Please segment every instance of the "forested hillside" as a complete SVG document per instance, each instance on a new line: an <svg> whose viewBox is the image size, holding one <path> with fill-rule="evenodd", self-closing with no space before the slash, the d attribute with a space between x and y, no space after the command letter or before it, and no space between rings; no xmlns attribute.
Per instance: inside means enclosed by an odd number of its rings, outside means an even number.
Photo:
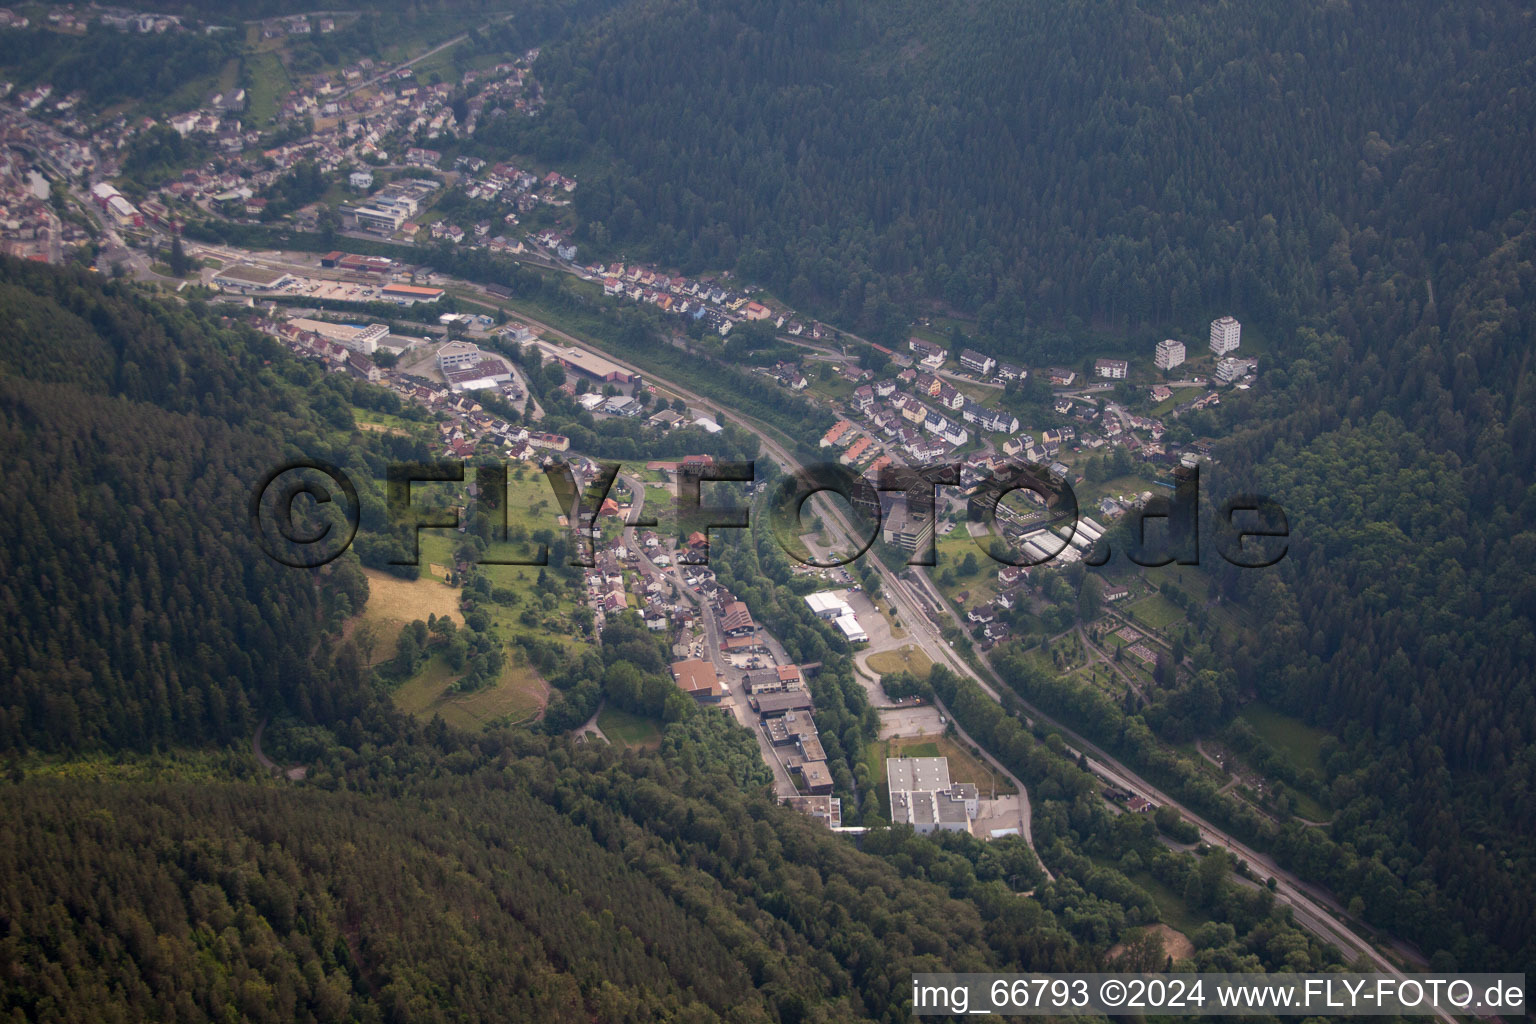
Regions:
<svg viewBox="0 0 1536 1024"><path fill-rule="evenodd" d="M0 64L13 80L23 85L47 83L60 93L84 92L89 109L103 108L119 102L154 97L158 102L174 95L188 82L201 80L235 52L228 38L177 32L163 35L129 35L112 28L94 26L83 36L66 35L41 27L0 32Z"/></svg>
<svg viewBox="0 0 1536 1024"><path fill-rule="evenodd" d="M1424 260L1472 226L1528 207L1531 184L1519 155L1530 151L1529 13L1516 3L1386 6L1309 3L1282 11L1263 4L1012 4L700 3L695 0L646 0L546 54L538 70L551 98L548 115L531 125L487 123L481 134L507 136L553 158L592 157L578 200L587 238L695 268L729 266L851 326L899 331L889 301L909 311L921 299L981 314L985 336L1026 355L1030 330L1093 318L1114 326L1199 322L1229 308L1259 320L1294 318L1349 281L1339 253L1360 230L1409 241Z"/></svg>
<svg viewBox="0 0 1536 1024"><path fill-rule="evenodd" d="M805 1020L899 1020L911 972L931 963L966 971L1015 965L1069 970L1086 962L1040 907L1009 895L999 881L978 909L931 884L909 880L763 795L745 796L725 778L654 759L622 759L603 747L577 751L532 736L474 745L443 733L402 737L373 758L356 758L312 786L286 790L256 783L37 780L0 786L7 812L1 828L0 1003L32 1021L237 1019L282 1021L399 1020Z"/></svg>
<svg viewBox="0 0 1536 1024"><path fill-rule="evenodd" d="M327 707L339 698L304 665L326 616L363 602L367 585L352 563L337 563L324 590L259 553L242 510L248 492L294 440L325 431L324 420L266 364L282 355L278 346L247 330L232 330L207 313L148 304L123 285L104 285L85 271L63 272L5 261L0 274L0 428L10 481L0 499L0 609L9 625L0 641L0 749L148 749L171 743L229 741L248 734L261 711L301 700ZM314 392L315 407L324 407L328 390Z"/></svg>

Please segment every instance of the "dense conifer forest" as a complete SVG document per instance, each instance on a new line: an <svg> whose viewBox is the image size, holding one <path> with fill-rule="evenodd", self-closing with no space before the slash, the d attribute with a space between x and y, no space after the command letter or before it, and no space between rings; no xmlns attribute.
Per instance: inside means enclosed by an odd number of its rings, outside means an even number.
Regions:
<svg viewBox="0 0 1536 1024"><path fill-rule="evenodd" d="M1515 3L1393 8L1314 3L1280 12L1260 4L1068 3L1045 9L1016 4L699 3L694 0L645 0L548 50L539 67L551 111L535 122L488 122L481 134L508 138L550 156L592 160L577 202L592 245L651 253L688 269L728 266L846 324L900 333L901 317L934 302L981 316L986 339L1020 350L1039 329L1096 321L1123 328L1209 321L1212 307L1241 309L1251 320L1293 320L1352 282L1351 247L1390 251L1412 275L1429 273L1442 247L1528 207L1529 71L1528 13Z"/></svg>

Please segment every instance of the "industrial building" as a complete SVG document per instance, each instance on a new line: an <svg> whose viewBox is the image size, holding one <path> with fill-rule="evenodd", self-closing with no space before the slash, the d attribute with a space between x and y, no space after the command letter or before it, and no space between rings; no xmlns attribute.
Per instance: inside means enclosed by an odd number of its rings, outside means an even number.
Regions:
<svg viewBox="0 0 1536 1024"><path fill-rule="evenodd" d="M868 642L869 638L867 633L859 623L854 611L839 591L828 591L814 593L806 596L805 601L815 615L822 620L832 622L850 643L859 643Z"/></svg>
<svg viewBox="0 0 1536 1024"><path fill-rule="evenodd" d="M462 341L451 341L442 345L437 354L438 367L445 375L451 371L478 365L483 356L477 345Z"/></svg>
<svg viewBox="0 0 1536 1024"><path fill-rule="evenodd" d="M294 282L293 276L283 271L264 268L250 264L240 263L222 269L213 277L213 282L226 291L233 291L241 294L278 291Z"/></svg>
<svg viewBox="0 0 1536 1024"><path fill-rule="evenodd" d="M553 360L569 370L575 370L597 381L622 384L640 384L640 378L607 359L594 353L573 347L562 347L540 340L535 342L538 349L545 357Z"/></svg>
<svg viewBox="0 0 1536 1024"><path fill-rule="evenodd" d="M870 640L867 633L859 623L857 617L851 613L841 616L834 620L834 624L843 634L848 643L866 643Z"/></svg>
<svg viewBox="0 0 1536 1024"><path fill-rule="evenodd" d="M818 618L828 621L833 621L845 615L853 615L853 611L839 591L826 591L808 594L804 599L812 611Z"/></svg>
<svg viewBox="0 0 1536 1024"><path fill-rule="evenodd" d="M460 392L480 391L495 388L514 379L510 368L499 357L488 356L481 359L477 364L445 373L445 379L453 391Z"/></svg>
<svg viewBox="0 0 1536 1024"><path fill-rule="evenodd" d="M374 324L363 326L333 323L305 318L292 318L289 323L301 329L337 343L350 350L371 356L389 333L388 325Z"/></svg>
<svg viewBox="0 0 1536 1024"><path fill-rule="evenodd" d="M951 783L947 757L887 758L888 791L893 823L910 825L921 835L941 829L952 831L969 831L971 819L977 816L979 801L976 785L969 783Z"/></svg>
<svg viewBox="0 0 1536 1024"><path fill-rule="evenodd" d="M807 690L799 689L751 696L751 704L760 716L766 717L802 710L809 711L813 706L813 699Z"/></svg>
<svg viewBox="0 0 1536 1024"><path fill-rule="evenodd" d="M320 266L327 268L335 268L357 272L376 273L387 273L395 269L394 261L385 257L362 255L333 251L320 256Z"/></svg>
<svg viewBox="0 0 1536 1024"><path fill-rule="evenodd" d="M379 291L384 299L404 305L412 305L418 302L432 302L440 300L444 293L441 289L428 288L401 284L387 284Z"/></svg>
<svg viewBox="0 0 1536 1024"><path fill-rule="evenodd" d="M690 659L672 664L671 669L675 683L681 690L701 703L718 703L722 697L722 690L717 670L712 662L699 659Z"/></svg>

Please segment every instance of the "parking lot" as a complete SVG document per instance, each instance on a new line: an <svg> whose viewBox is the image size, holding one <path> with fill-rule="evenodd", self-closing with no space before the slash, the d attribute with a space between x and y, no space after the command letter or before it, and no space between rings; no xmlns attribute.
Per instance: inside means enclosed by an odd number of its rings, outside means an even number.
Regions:
<svg viewBox="0 0 1536 1024"><path fill-rule="evenodd" d="M883 709L879 711L881 723L877 738L886 739L898 736L904 737L939 734L944 731L944 724L940 722L940 715L937 709L930 704L915 707Z"/></svg>
<svg viewBox="0 0 1536 1024"><path fill-rule="evenodd" d="M990 839L992 830L1007 829L1022 830L1022 821L1019 797L1015 795L1000 796L995 799L987 799L986 794L982 794L983 799L979 801L978 816L971 821L971 833L981 839Z"/></svg>

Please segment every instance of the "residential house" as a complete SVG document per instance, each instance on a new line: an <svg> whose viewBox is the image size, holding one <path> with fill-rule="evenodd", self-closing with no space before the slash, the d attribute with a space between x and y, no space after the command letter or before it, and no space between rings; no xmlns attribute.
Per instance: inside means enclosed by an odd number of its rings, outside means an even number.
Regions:
<svg viewBox="0 0 1536 1024"><path fill-rule="evenodd" d="M846 420L838 420L820 440L820 447L843 446L852 441L853 424Z"/></svg>
<svg viewBox="0 0 1536 1024"><path fill-rule="evenodd" d="M918 358L919 365L936 370L944 365L947 358L947 353L943 348L919 338L911 337L908 343L909 350Z"/></svg>
<svg viewBox="0 0 1536 1024"><path fill-rule="evenodd" d="M983 376L989 376L997 365L996 359L968 348L961 351L960 362L963 367Z"/></svg>

